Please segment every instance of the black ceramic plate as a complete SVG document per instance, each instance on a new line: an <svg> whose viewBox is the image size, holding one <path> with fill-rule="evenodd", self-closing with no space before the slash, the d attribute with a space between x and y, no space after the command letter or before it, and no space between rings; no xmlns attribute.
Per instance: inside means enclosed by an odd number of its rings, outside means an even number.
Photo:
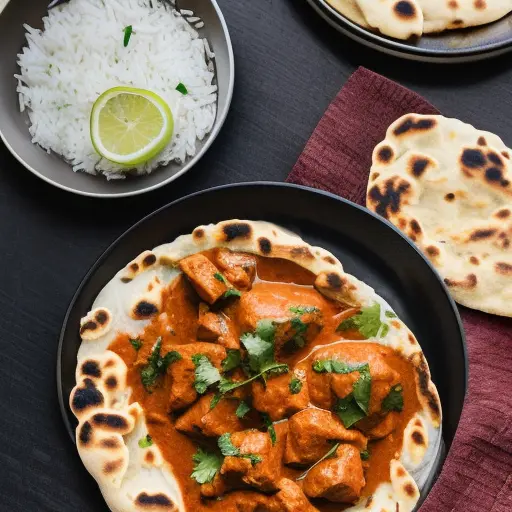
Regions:
<svg viewBox="0 0 512 512"><path fill-rule="evenodd" d="M219 187L185 197L153 213L131 228L109 247L88 273L79 287L68 310L61 333L57 365L58 394L64 420L73 440L76 421L68 406L68 398L75 381L76 356L80 344L79 329L80 318L87 313L99 292L118 270L144 250L175 239L178 235L190 233L196 226L234 218L272 221L298 234L311 244L320 246L334 253L344 265L345 270L373 287L393 308L417 336L429 363L434 381L438 388L443 408L443 436L446 447L450 446L458 424L466 391L467 367L464 335L457 309L439 276L420 252L391 224L365 209L331 194L293 185L262 182Z"/></svg>
<svg viewBox="0 0 512 512"><path fill-rule="evenodd" d="M476 61L505 53L512 50L512 13L493 23L477 27L459 30L451 30L438 34L425 35L416 41L402 41L391 38L361 27L336 11L324 0L307 0L318 13L332 26L349 37L365 45L388 54L418 61L448 63Z"/></svg>

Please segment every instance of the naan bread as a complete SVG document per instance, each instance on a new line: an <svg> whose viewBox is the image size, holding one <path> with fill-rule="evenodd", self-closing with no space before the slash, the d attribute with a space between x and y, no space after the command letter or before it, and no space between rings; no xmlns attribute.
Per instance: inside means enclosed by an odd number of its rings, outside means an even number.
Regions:
<svg viewBox="0 0 512 512"><path fill-rule="evenodd" d="M96 480L110 509L115 512L185 512L181 490L169 464L165 461L156 443L149 448L140 448L137 441L148 433L144 411L138 403L130 403L131 389L127 382L127 367L121 358L107 348L119 333L127 332L134 338L141 334L152 317L160 314L161 300L154 292L155 288L161 291L179 275L178 261L198 252L218 247L291 261L313 272L317 277L315 285L319 291L334 300L362 307L380 303L382 320L390 327L383 337L371 338L365 341L390 346L409 360L416 370L416 387L421 410L411 418L405 430L401 454L390 462L391 483L382 483L375 492L373 500L364 499L345 510L371 512L410 512L414 509L440 449L442 413L437 389L431 380L429 368L418 341L404 323L397 318L390 319L391 307L368 286L343 270L342 264L328 251L310 245L297 236L273 224L262 222L233 220L199 227L190 234L178 237L175 241L142 253L120 270L99 294L79 326L82 340L77 359L76 384L70 395L70 405L79 422L76 432L77 448L84 465ZM338 343L351 342L341 339Z"/></svg>
<svg viewBox="0 0 512 512"><path fill-rule="evenodd" d="M498 20L512 11L512 2L508 0L325 0L336 10L362 27L377 29L383 34L399 39L406 39L426 33L440 32L449 29L455 29L482 25Z"/></svg>
<svg viewBox="0 0 512 512"><path fill-rule="evenodd" d="M385 140L375 147L367 192L367 207L388 219L410 237L427 256L440 273L456 301L468 307L503 316L512 316L512 151L494 134L479 130L458 120L443 117L409 114L395 121L388 129Z"/></svg>

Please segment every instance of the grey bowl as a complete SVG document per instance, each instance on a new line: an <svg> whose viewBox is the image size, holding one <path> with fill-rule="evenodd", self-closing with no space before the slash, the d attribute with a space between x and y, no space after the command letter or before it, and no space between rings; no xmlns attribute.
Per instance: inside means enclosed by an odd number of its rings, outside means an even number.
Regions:
<svg viewBox="0 0 512 512"><path fill-rule="evenodd" d="M46 13L50 0L11 0L0 14L0 110L0 137L11 152L25 167L44 180L53 185L76 194L106 198L128 196L144 193L169 183L187 171L203 156L218 134L226 118L232 98L234 82L234 62L233 51L227 26L216 0L177 0L180 9L190 9L205 22L205 27L199 30L201 36L207 38L215 54L216 78L218 87L217 116L212 130L198 146L197 154L182 165L173 163L155 170L150 175L127 177L127 179L108 181L103 177L73 172L72 167L57 155L48 153L38 146L32 143L27 124L28 116L19 112L18 94L16 92L17 82L13 75L19 72L16 56L25 44L25 31L22 25L26 23L37 28L42 28L42 18Z"/></svg>
<svg viewBox="0 0 512 512"><path fill-rule="evenodd" d="M512 51L512 13L499 20L489 24L471 28L458 30L451 30L438 34L427 34L416 40L400 41L361 27L335 10L326 0L307 0L310 5L331 25L345 35L373 49L395 56L417 61L443 63L470 62L484 59Z"/></svg>

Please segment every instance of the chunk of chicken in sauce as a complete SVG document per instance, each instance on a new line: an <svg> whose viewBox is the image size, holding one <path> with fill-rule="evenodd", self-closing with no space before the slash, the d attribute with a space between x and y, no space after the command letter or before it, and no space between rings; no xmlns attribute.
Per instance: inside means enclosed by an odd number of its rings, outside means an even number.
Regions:
<svg viewBox="0 0 512 512"><path fill-rule="evenodd" d="M230 349L240 349L240 342L235 327L231 319L222 312L212 312L206 304L202 303L199 306L199 314L197 328L197 340L206 341L219 344Z"/></svg>
<svg viewBox="0 0 512 512"><path fill-rule="evenodd" d="M277 293L272 293L272 289L268 289L257 286L250 292L243 294L240 300L237 311L237 320L243 332L251 332L256 330L259 321L266 319L272 319L276 328L275 335L275 349L278 354L283 348L292 349L305 346L314 340L323 328L322 311L314 306L306 306L312 310L302 314L294 313L288 298L282 297Z"/></svg>
<svg viewBox="0 0 512 512"><path fill-rule="evenodd" d="M367 446L367 440L363 434L356 430L347 430L337 416L329 411L313 408L308 408L292 416L288 422L288 432L284 457L285 464L298 465L311 465L321 459L332 447L332 443L336 441L353 444L359 452L365 450Z"/></svg>
<svg viewBox="0 0 512 512"><path fill-rule="evenodd" d="M352 503L360 497L365 481L361 459L359 450L354 446L346 444L342 444L337 448L335 457L326 459L315 466L308 472L304 480L303 490L307 496L314 498L325 498L333 502L348 503Z"/></svg>
<svg viewBox="0 0 512 512"><path fill-rule="evenodd" d="M213 261L222 271L226 277L237 289L245 291L250 290L256 275L256 259L252 254L233 252L227 249L221 248L213 250Z"/></svg>
<svg viewBox="0 0 512 512"><path fill-rule="evenodd" d="M202 397L176 420L175 427L178 431L194 436L218 437L225 433L231 433L243 430L248 427L249 422L237 417L236 411L240 403L237 399L229 398L221 399L212 409L211 407L214 396L213 392Z"/></svg>
<svg viewBox="0 0 512 512"><path fill-rule="evenodd" d="M195 402L198 397L198 395L194 387L195 375L195 365L192 360L192 356L198 354L206 356L214 366L220 369L222 361L226 358L226 349L220 345L208 343L194 343L178 346L174 349L181 354L182 358L169 366L168 372L171 374L171 382L169 398L169 409L173 411L181 409Z"/></svg>
<svg viewBox="0 0 512 512"><path fill-rule="evenodd" d="M225 456L220 472L227 482L240 482L264 492L273 492L278 490L278 482L280 478L283 451L286 437L287 425L276 425L277 442L274 446L268 433L252 430L237 432L231 435L231 441L235 447L239 448L241 454L246 455L253 454L261 457L261 461L254 464L248 458L237 456Z"/></svg>
<svg viewBox="0 0 512 512"><path fill-rule="evenodd" d="M259 411L267 414L272 421L277 421L290 416L299 411L309 406L309 397L308 386L306 378L306 371L301 369L294 370L296 371L270 378L265 383L260 381L255 381L252 385L253 407ZM292 383L293 378L300 382L300 390L294 393Z"/></svg>
<svg viewBox="0 0 512 512"><path fill-rule="evenodd" d="M385 362L389 352L379 345L371 343L363 344L356 344L342 343L323 348L314 352L310 361L335 359L354 365L368 363L372 380L368 416L365 420L369 430L385 418L385 413L382 409L382 402L393 386L399 383L400 375ZM313 404L324 409L332 409L338 398L346 398L353 390L353 386L360 376L358 371L345 374L327 373L318 373L310 366L308 376L310 399Z"/></svg>
<svg viewBox="0 0 512 512"><path fill-rule="evenodd" d="M202 254L195 254L183 259L179 262L179 266L182 271L187 277L201 299L209 304L213 304L227 292L228 288L228 282L211 261L207 257Z"/></svg>

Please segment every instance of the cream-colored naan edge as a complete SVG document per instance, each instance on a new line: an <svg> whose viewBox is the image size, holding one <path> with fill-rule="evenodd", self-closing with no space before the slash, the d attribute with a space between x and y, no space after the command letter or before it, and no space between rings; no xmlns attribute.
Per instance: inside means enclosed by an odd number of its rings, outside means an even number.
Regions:
<svg viewBox="0 0 512 512"><path fill-rule="evenodd" d="M423 178L428 175L428 170L420 179L410 175L408 162L417 157L425 157L431 161L434 171L439 167L440 158L446 159L442 167L447 169L444 179L457 181L459 177L455 173L459 153L465 148L479 147L477 140L483 138L487 143L482 149L493 151L498 154L505 152L512 155L512 150L505 145L501 138L490 132L476 129L471 125L456 119L435 115L407 114L396 120L387 130L385 139L376 146L373 152L372 163L367 191L394 176L404 179L411 185L414 195L423 189ZM422 229L422 237L414 242L427 255L442 277L455 281L463 280L465 276L471 273L476 275L478 284L474 289L450 286L450 292L458 303L468 307L503 316L512 316L512 280L495 272L494 265L503 259L503 255L494 250L483 250L489 253L489 257L478 266L472 265L453 252L450 247L439 244L428 236L420 217L413 217L407 209L416 208L414 203L400 212L400 217L417 220ZM421 133L397 137L393 131L408 119L417 121L434 119L437 124L431 133ZM492 212L488 219L468 220L467 228L473 229L495 227L506 230L506 224L512 225L512 219L504 221L497 219ZM392 160L387 163L379 162L378 153L382 147L390 147L393 153ZM434 258L428 254L427 248L433 246L439 250L439 256ZM483 185L474 189L482 194L492 195ZM507 203L503 202L495 211L508 207L512 209L512 199ZM448 151L453 145L456 149L448 156ZM388 219L397 225L398 217ZM435 212L443 218L450 215ZM367 200L367 206L373 210L372 206ZM378 174L378 178L372 178Z"/></svg>
<svg viewBox="0 0 512 512"><path fill-rule="evenodd" d="M131 463L132 456L139 462L142 450L136 443L146 433L142 409L136 404L128 405L131 389L126 386L126 365L117 355L107 350L110 343L122 331L134 336L141 334L150 319L135 319L133 313L136 305L149 297L148 287L159 280L161 290L179 274L176 265L181 259L195 253L217 247L290 260L313 272L324 286L323 293L333 298L344 299L365 307L380 302L382 318L390 327L386 337L366 340L390 346L411 360L416 369L417 392L422 408L410 421L406 429L400 459L391 462L391 484L382 484L377 490L373 504L366 505L367 499L347 510L380 510L395 512L397 504L402 512L413 509L419 497L419 489L424 483L434 462L441 438L441 407L436 388L431 380L428 365L417 340L404 323L397 318L389 319L384 313L392 311L391 307L368 286L343 270L342 264L329 252L321 248L310 246L299 237L276 225L260 221L231 220L196 228L192 234L180 236L173 242L159 246L151 251L146 251L133 260L109 282L94 301L91 311L81 322L82 326L102 312L108 317L108 328L98 324L101 336L86 333L78 353L77 384L71 394L70 403L80 422L77 432L77 444L81 458L89 471L97 481L110 508L114 511L146 510L134 507L135 489L148 494L160 492L171 500L182 511L183 502L179 488L170 468L162 459L156 446L151 447L160 455L154 459L161 462L156 468L143 468L144 474L153 472L159 475L157 487L148 488L145 481L134 476L127 480L127 475L136 475L141 463ZM98 469L98 460L105 460L105 452L95 444L86 450L79 443L81 428L95 409L103 413L122 414L127 418L136 410L138 421L119 436L124 445L126 473L120 472L115 479L108 477ZM108 390L103 379L92 379L96 387L105 397L105 403L88 410L86 417L73 407L73 400L77 391L85 387L84 381L89 377L82 372L85 362L96 360L102 366L106 359L115 361L120 380L115 392ZM134 270L133 263L139 264L150 255L155 255L155 261L146 268ZM158 310L159 300L154 295L150 298ZM397 467L403 468L397 476L393 469ZM165 322L165 314L158 312L162 321ZM114 462L117 457L110 457L107 461Z"/></svg>

